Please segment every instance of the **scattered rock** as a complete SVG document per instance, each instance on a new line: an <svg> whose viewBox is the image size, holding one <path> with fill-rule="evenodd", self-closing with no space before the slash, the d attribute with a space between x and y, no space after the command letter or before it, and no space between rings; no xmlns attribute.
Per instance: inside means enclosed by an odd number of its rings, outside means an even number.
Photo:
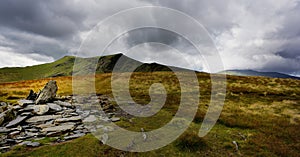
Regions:
<svg viewBox="0 0 300 157"><path fill-rule="evenodd" d="M68 125L57 125L59 126L50 127L42 129L42 132L63 132L71 130L75 128L75 126L71 124L66 124Z"/></svg>
<svg viewBox="0 0 300 157"><path fill-rule="evenodd" d="M82 123L91 123L99 120L107 122L114 122L119 121L121 116L116 114L115 109L109 102L109 100L104 96L101 97L96 95L88 97L84 97L76 96L78 98L87 103L80 103L75 99L75 96L56 97L57 86L55 81L49 81L38 95L31 90L26 100L19 100L17 105L11 105L8 103L0 102L0 154L10 148L19 143L32 147L36 147L40 145L38 142L32 142L28 141L39 137L44 138L48 136L52 136L58 139L60 139L55 142L69 140L83 136L88 133L101 129L105 132L109 132L114 130L114 128L109 126L101 125L94 126ZM106 107L108 110L99 113L100 107ZM85 108L86 104L91 104L93 108ZM108 114L110 116L105 116L104 114ZM64 138L60 138L63 134ZM24 142L23 140L28 140Z"/></svg>
<svg viewBox="0 0 300 157"><path fill-rule="evenodd" d="M43 115L49 111L49 106L47 105L35 105L34 108L34 112L39 115Z"/></svg>
<svg viewBox="0 0 300 157"><path fill-rule="evenodd" d="M10 146L3 146L5 147L0 147L0 150L1 152L9 150Z"/></svg>
<svg viewBox="0 0 300 157"><path fill-rule="evenodd" d="M51 123L46 124L48 123L44 124L41 124L36 126L36 127L40 128L44 129L42 128L54 127L56 125Z"/></svg>
<svg viewBox="0 0 300 157"><path fill-rule="evenodd" d="M90 123L96 121L97 119L95 115L91 115L87 117L82 121L85 123Z"/></svg>
<svg viewBox="0 0 300 157"><path fill-rule="evenodd" d="M11 136L14 136L19 134L21 132L19 131L14 131L8 134Z"/></svg>
<svg viewBox="0 0 300 157"><path fill-rule="evenodd" d="M70 140L76 138L81 137L85 135L84 133L77 133L79 134L74 134L69 136L65 136L64 139L66 140Z"/></svg>
<svg viewBox="0 0 300 157"><path fill-rule="evenodd" d="M34 115L30 112L24 112L19 115L23 116L30 116Z"/></svg>
<svg viewBox="0 0 300 157"><path fill-rule="evenodd" d="M62 111L62 107L54 103L47 103L47 104L51 110L53 110L57 112L60 111Z"/></svg>
<svg viewBox="0 0 300 157"><path fill-rule="evenodd" d="M73 106L73 105L67 102L59 101L54 101L54 103L63 107L67 107L72 108Z"/></svg>
<svg viewBox="0 0 300 157"><path fill-rule="evenodd" d="M24 108L19 110L18 112L20 113L25 112L29 112L34 111L34 106L36 105L29 105Z"/></svg>
<svg viewBox="0 0 300 157"><path fill-rule="evenodd" d="M25 142L21 143L21 145L25 145L31 147L36 147L40 146L40 143L38 142L24 141Z"/></svg>
<svg viewBox="0 0 300 157"><path fill-rule="evenodd" d="M81 117L79 116L72 116L74 117L66 118L59 118L55 120L55 123L61 123L68 122L72 122L81 121Z"/></svg>
<svg viewBox="0 0 300 157"><path fill-rule="evenodd" d="M14 127L15 126L22 122L27 118L29 117L27 116L17 116L17 118L9 122L6 126L8 128Z"/></svg>
<svg viewBox="0 0 300 157"><path fill-rule="evenodd" d="M232 141L232 142L235 146L236 151L240 150L239 149L238 143L236 141Z"/></svg>
<svg viewBox="0 0 300 157"><path fill-rule="evenodd" d="M28 123L35 123L48 121L54 119L60 118L63 116L59 115L45 115L43 116L35 116L30 118L25 121Z"/></svg>
<svg viewBox="0 0 300 157"><path fill-rule="evenodd" d="M56 82L57 81L52 80L48 82L39 94L38 97L35 102L37 104L50 102L52 99L53 101L56 95L56 93L58 89Z"/></svg>
<svg viewBox="0 0 300 157"><path fill-rule="evenodd" d="M112 120L110 121L115 122L120 121L120 118L118 117L114 117L110 119Z"/></svg>
<svg viewBox="0 0 300 157"><path fill-rule="evenodd" d="M18 130L16 128L12 128L0 127L0 133L8 133L14 131Z"/></svg>
<svg viewBox="0 0 300 157"><path fill-rule="evenodd" d="M22 99L24 100L19 100L18 103L20 106L24 107L28 105L33 105L34 103L34 101L32 100L26 100Z"/></svg>

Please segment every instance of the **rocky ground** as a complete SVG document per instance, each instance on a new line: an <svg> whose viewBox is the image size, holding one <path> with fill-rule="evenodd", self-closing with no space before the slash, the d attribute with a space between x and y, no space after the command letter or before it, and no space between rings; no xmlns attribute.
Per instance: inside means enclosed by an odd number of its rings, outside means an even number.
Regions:
<svg viewBox="0 0 300 157"><path fill-rule="evenodd" d="M100 120L108 122L115 122L120 120L119 116L123 116L110 102L110 98L104 95L98 96L81 97L77 96L71 96L57 97L56 94L58 88L55 81L51 81L46 84L46 86L37 94L31 91L27 98L28 99L20 100L15 104L11 104L3 102L0 103L0 152L4 152L7 151L16 145L25 145L29 147L36 147L41 144L38 142L34 142L42 139L46 137L51 137L57 139L53 142L61 142L83 136L88 133L97 128L106 127L102 125L96 126L87 124L92 123L100 119ZM88 106L84 104L93 104ZM99 112L100 109L105 112Z"/></svg>

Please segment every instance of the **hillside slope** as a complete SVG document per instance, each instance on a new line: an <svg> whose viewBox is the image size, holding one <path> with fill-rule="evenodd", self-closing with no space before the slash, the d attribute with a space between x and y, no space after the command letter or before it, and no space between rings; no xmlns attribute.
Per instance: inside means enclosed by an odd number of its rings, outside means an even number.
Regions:
<svg viewBox="0 0 300 157"><path fill-rule="evenodd" d="M54 62L39 65L24 67L8 68L4 68L0 69L0 82L11 82L23 80L30 80L37 79L54 77L63 76L71 76L73 72L73 68L74 62L76 58L73 56L66 56ZM138 72L142 72L165 71L171 71L167 66L155 63L142 63L126 56L122 54L116 54L114 55L104 56L100 57L97 67L96 73L107 73L112 72L115 65L120 58L123 57L122 72L127 72L129 67L136 65L141 65L134 71ZM84 68L91 65L89 64L96 58L77 58L77 64ZM187 70L183 69L174 67L178 70Z"/></svg>
<svg viewBox="0 0 300 157"><path fill-rule="evenodd" d="M227 70L219 73L230 75L243 76L258 76L274 78L287 78L296 79L300 80L300 78L298 77L293 76L281 73L275 72L260 72L252 70Z"/></svg>

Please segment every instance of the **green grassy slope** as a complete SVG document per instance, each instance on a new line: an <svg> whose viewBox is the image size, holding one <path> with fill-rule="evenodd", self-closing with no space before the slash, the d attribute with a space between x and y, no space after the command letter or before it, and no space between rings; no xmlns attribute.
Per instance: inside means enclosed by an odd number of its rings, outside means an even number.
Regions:
<svg viewBox="0 0 300 157"><path fill-rule="evenodd" d="M75 58L71 56L66 56L52 63L43 64L39 65L26 67L10 68L6 68L0 69L0 82L9 82L23 80L28 80L44 78L49 77L61 76L65 76L70 75L72 70L73 62Z"/></svg>
<svg viewBox="0 0 300 157"><path fill-rule="evenodd" d="M66 56L54 62L38 65L25 67L9 68L4 68L0 69L0 82L11 82L25 80L32 80L37 79L54 77L63 76L71 76L73 72L73 66L76 58L73 56ZM118 60L122 57L122 67L120 71L124 72L128 72L130 67L137 65L141 65L134 72L142 72L165 71L171 71L167 66L154 63L142 63L126 56L121 54L116 54L114 55L104 56L100 57L86 58L77 58L76 63L78 67L83 68L80 70L91 70L90 67L96 66L92 64L95 59L99 59L97 67L96 73L107 73L112 72L114 67ZM174 67L172 67L178 70L187 70L183 69Z"/></svg>

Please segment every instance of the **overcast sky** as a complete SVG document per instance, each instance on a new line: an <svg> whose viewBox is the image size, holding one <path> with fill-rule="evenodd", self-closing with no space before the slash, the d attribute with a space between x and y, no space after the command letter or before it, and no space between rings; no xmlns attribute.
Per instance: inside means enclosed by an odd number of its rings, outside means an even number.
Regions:
<svg viewBox="0 0 300 157"><path fill-rule="evenodd" d="M274 71L297 75L300 75L300 0L210 0L118 0L49 0L45 1L35 0L1 0L0 5L0 67L26 66L44 63L53 61L67 55L72 55L77 51L81 43L91 29L96 26L98 22L122 10L142 6L162 6L172 8L185 13L199 21L206 28L217 48L223 61L225 69L250 69L262 71ZM192 66L184 64L176 54L166 60L167 56L174 53L172 49L158 44L148 43L144 43L137 45L136 41L151 42L161 42L170 46L184 47L188 47L188 42L165 31L149 29L145 29L128 33L119 41L119 45L126 46L134 52L131 56L144 61L150 62L152 61L202 70L205 70L200 61L195 60L194 53L188 49L182 51L185 59L194 63ZM165 22L177 21L173 18L166 18ZM136 55L143 50L144 55ZM117 53L112 51L110 53Z"/></svg>

